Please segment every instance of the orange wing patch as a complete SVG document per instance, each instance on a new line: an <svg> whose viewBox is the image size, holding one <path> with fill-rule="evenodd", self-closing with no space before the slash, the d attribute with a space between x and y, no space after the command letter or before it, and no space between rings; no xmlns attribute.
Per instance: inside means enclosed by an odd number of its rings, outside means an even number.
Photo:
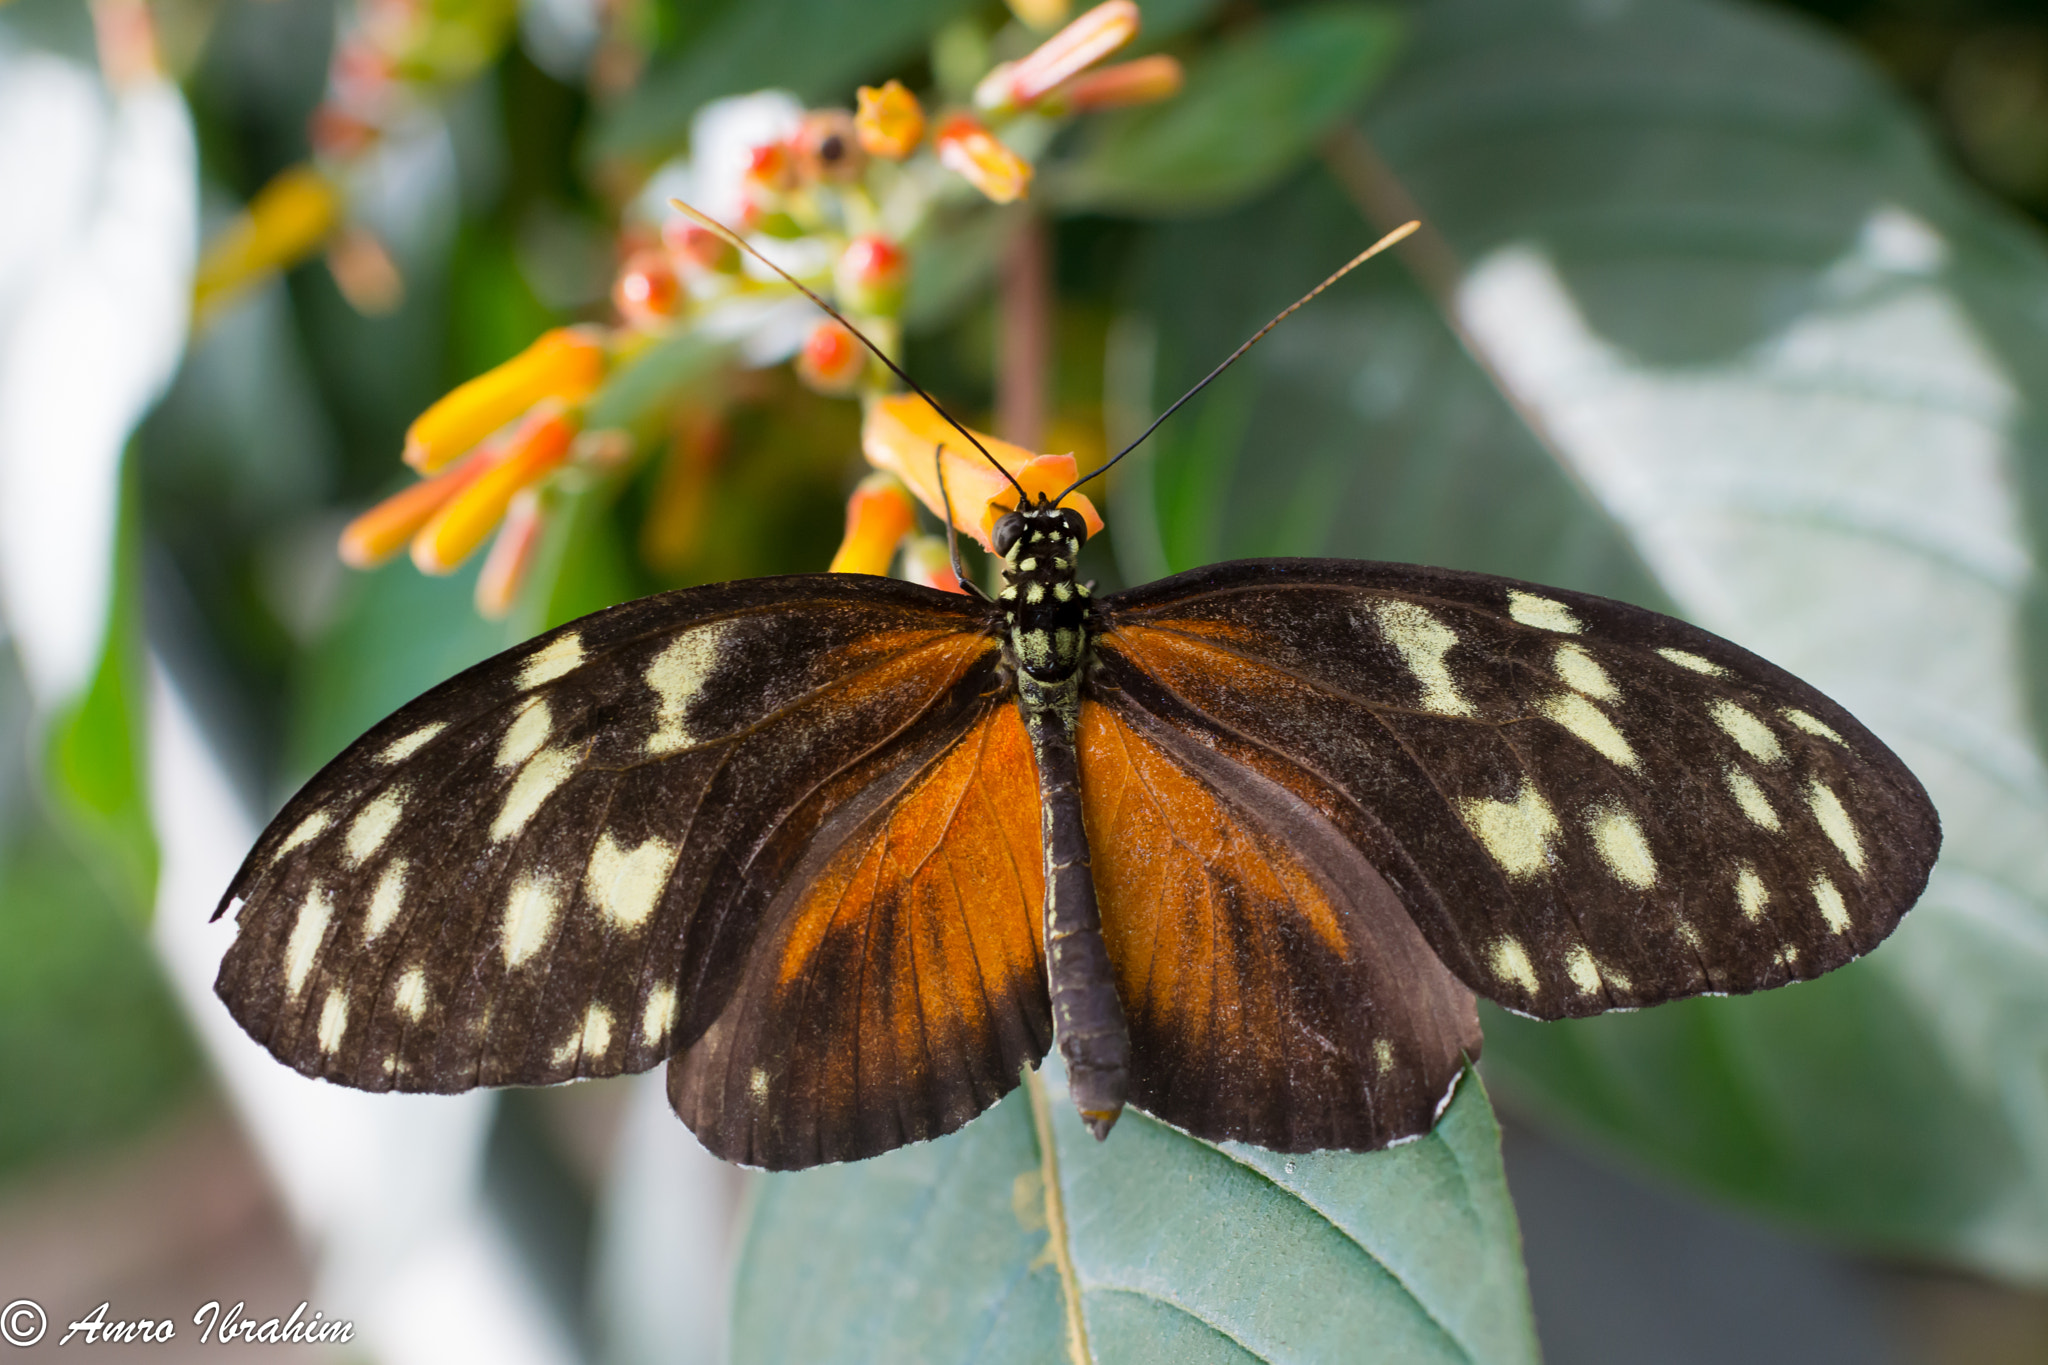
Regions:
<svg viewBox="0 0 2048 1365"><path fill-rule="evenodd" d="M729 1008L671 1073L671 1097L695 1130L722 1156L776 1168L854 1159L955 1129L1016 1085L1020 1065L1040 1059L1052 1036L1039 927L1044 895L1037 770L1016 708L997 703L961 737L912 774L877 779L903 785L849 831L760 942Z"/></svg>
<svg viewBox="0 0 2048 1365"><path fill-rule="evenodd" d="M1428 1129L1438 1103L1479 1041L1471 995L1438 963L1384 878L1309 803L1271 779L1191 740L1143 728L1109 705L1083 702L1079 739L1082 797L1103 927L1132 1038L1132 1097L1141 1107L1205 1137L1243 1139L1284 1150L1373 1146Z"/></svg>
<svg viewBox="0 0 2048 1365"><path fill-rule="evenodd" d="M1333 954L1343 955L1350 946L1327 894L1285 848L1249 829L1208 787L1103 707L1090 702L1083 707L1080 742L1084 811L1105 938L1118 971L1119 991L1128 1012L1172 1015L1183 1037L1207 1032L1219 1016L1236 1020L1247 1010L1269 1011L1281 983L1272 979L1276 963L1267 952L1230 953L1231 940L1244 932L1254 914L1267 922L1257 927L1268 933L1280 931L1279 918L1292 919Z"/></svg>

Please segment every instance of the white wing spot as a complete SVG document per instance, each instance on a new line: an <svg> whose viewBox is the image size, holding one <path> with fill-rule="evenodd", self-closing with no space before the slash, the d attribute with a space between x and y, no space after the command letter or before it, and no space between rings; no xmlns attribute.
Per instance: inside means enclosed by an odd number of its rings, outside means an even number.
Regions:
<svg viewBox="0 0 2048 1365"><path fill-rule="evenodd" d="M1512 802L1486 798L1471 798L1460 801L1461 815L1503 870L1513 877L1535 876L1548 866L1550 847L1560 828L1554 812L1533 783L1525 779L1516 799Z"/></svg>
<svg viewBox="0 0 2048 1365"><path fill-rule="evenodd" d="M583 1025L581 1039L581 1051L584 1058L601 1059L607 1051L611 1041L613 1022L610 1011L600 1004L592 1004L587 1011Z"/></svg>
<svg viewBox="0 0 2048 1365"><path fill-rule="evenodd" d="M1866 857L1858 832L1846 810L1832 789L1817 780L1810 780L1807 791L1808 803L1823 831L1842 853L1853 869L1859 873L1865 871Z"/></svg>
<svg viewBox="0 0 2048 1365"><path fill-rule="evenodd" d="M716 664L719 646L729 626L725 622L693 629L678 637L653 660L644 676L660 702L656 729L645 745L649 754L668 754L689 748L698 742L686 727L687 710L703 688Z"/></svg>
<svg viewBox="0 0 2048 1365"><path fill-rule="evenodd" d="M549 938L560 910L561 894L556 880L544 874L527 874L514 884L507 899L502 932L502 948L507 968L517 968L534 956Z"/></svg>
<svg viewBox="0 0 2048 1365"><path fill-rule="evenodd" d="M314 884L301 907L287 942L285 960L288 994L295 1001L302 992L332 915L333 904L319 885Z"/></svg>
<svg viewBox="0 0 2048 1365"><path fill-rule="evenodd" d="M446 722L433 722L391 743L378 754L378 761L387 765L398 763L409 757L434 739L448 727Z"/></svg>
<svg viewBox="0 0 2048 1365"><path fill-rule="evenodd" d="M395 787L384 792L361 810L350 824L345 839L345 850L352 863L361 864L376 852L395 829L403 812L407 791L405 787Z"/></svg>
<svg viewBox="0 0 2048 1365"><path fill-rule="evenodd" d="M491 839L501 841L521 831L553 793L576 772L576 759L572 752L564 750L547 750L539 754L521 770L507 794L503 805L491 828Z"/></svg>
<svg viewBox="0 0 2048 1365"><path fill-rule="evenodd" d="M1554 665L1558 674L1566 683L1577 691L1605 701L1614 700L1620 695L1609 676L1592 655L1576 644L1566 643L1559 645L1553 656Z"/></svg>
<svg viewBox="0 0 2048 1365"><path fill-rule="evenodd" d="M1539 984L1531 961L1523 945L1511 936L1504 936L1494 942L1490 955L1491 968L1497 977L1520 985L1527 994L1533 997L1537 994Z"/></svg>
<svg viewBox="0 0 2048 1365"><path fill-rule="evenodd" d="M495 761L499 768L513 768L524 764L545 745L553 729L551 712L546 700L534 699L524 707L508 728L501 742Z"/></svg>
<svg viewBox="0 0 2048 1365"><path fill-rule="evenodd" d="M1732 766L1726 770L1726 781L1729 789L1741 810L1755 825L1773 832L1781 831L1780 819L1759 784L1747 774Z"/></svg>
<svg viewBox="0 0 2048 1365"><path fill-rule="evenodd" d="M635 929L645 922L661 897L680 847L654 837L631 850L625 849L607 832L599 838L589 863L585 882L588 896L620 928Z"/></svg>
<svg viewBox="0 0 2048 1365"><path fill-rule="evenodd" d="M1599 968L1589 951L1582 946L1573 948L1567 959L1567 972L1581 995L1592 995L1600 990L1602 982Z"/></svg>
<svg viewBox="0 0 2048 1365"><path fill-rule="evenodd" d="M1712 704L1711 715L1716 724L1726 733L1750 756L1760 762L1774 762L1782 757L1783 752L1776 737L1762 721L1737 703L1719 698Z"/></svg>
<svg viewBox="0 0 2048 1365"><path fill-rule="evenodd" d="M1399 653L1404 663L1422 687L1421 708L1440 715L1471 716L1475 710L1461 694L1447 666L1446 657L1459 638L1453 630L1429 611L1412 602L1397 600L1377 603L1374 610L1381 630Z"/></svg>
<svg viewBox="0 0 2048 1365"><path fill-rule="evenodd" d="M584 652L579 633L572 632L562 636L529 658L519 674L516 685L522 690L527 690L559 678L581 666L584 661Z"/></svg>
<svg viewBox="0 0 2048 1365"><path fill-rule="evenodd" d="M1654 651L1667 661L1681 668L1709 677L1727 677L1727 670L1707 658L1686 650L1664 647Z"/></svg>
<svg viewBox="0 0 2048 1365"><path fill-rule="evenodd" d="M765 1102L768 1095L770 1077L766 1070L756 1066L750 1072L748 1084L749 1095L757 1103Z"/></svg>
<svg viewBox="0 0 2048 1365"><path fill-rule="evenodd" d="M1566 634L1580 634L1583 627L1569 607L1561 603L1533 594L1510 590L1508 596L1510 617L1521 624Z"/></svg>
<svg viewBox="0 0 2048 1365"><path fill-rule="evenodd" d="M1814 736L1827 739L1846 748L1848 743L1839 733L1818 718L1799 708L1783 708L1780 713L1791 724L1802 731Z"/></svg>
<svg viewBox="0 0 2048 1365"><path fill-rule="evenodd" d="M1375 1072L1379 1077L1384 1078L1392 1073L1394 1062L1394 1051L1391 1043L1388 1039L1380 1038L1373 1043L1372 1050Z"/></svg>
<svg viewBox="0 0 2048 1365"><path fill-rule="evenodd" d="M1616 764L1632 771L1638 769L1639 761L1631 746L1605 713L1577 692L1564 692L1546 699L1542 707L1543 714Z"/></svg>
<svg viewBox="0 0 2048 1365"><path fill-rule="evenodd" d="M286 854L318 838L331 825L333 817L330 812L323 809L308 815L291 833L279 847L273 858L280 859Z"/></svg>
<svg viewBox="0 0 2048 1365"><path fill-rule="evenodd" d="M319 1047L323 1054L332 1054L337 1051L344 1037L347 1025L348 1007L346 992L340 986L330 990L324 1001L319 1021L317 1034Z"/></svg>
<svg viewBox="0 0 2048 1365"><path fill-rule="evenodd" d="M1753 867L1745 862L1740 865L1736 880L1736 897L1744 918L1752 923L1760 921L1764 910L1770 900L1770 893Z"/></svg>
<svg viewBox="0 0 2048 1365"><path fill-rule="evenodd" d="M1830 930L1838 934L1846 933L1851 926L1851 919L1842 896L1829 878L1823 875L1815 877L1809 887L1823 918Z"/></svg>
<svg viewBox="0 0 2048 1365"><path fill-rule="evenodd" d="M427 990L424 971L416 966L409 969L400 977L394 996L394 1005L410 1022L416 1022L423 1016L427 1002Z"/></svg>
<svg viewBox="0 0 2048 1365"><path fill-rule="evenodd" d="M1656 864L1641 828L1629 812L1618 805L1608 804L1595 808L1588 821L1597 851L1610 872L1623 883L1642 890L1655 885L1657 878Z"/></svg>
<svg viewBox="0 0 2048 1365"><path fill-rule="evenodd" d="M410 862L403 857L393 859L384 869L374 890L363 928L363 938L366 945L373 941L393 923L402 908Z"/></svg>
<svg viewBox="0 0 2048 1365"><path fill-rule="evenodd" d="M643 1043L652 1046L664 1040L673 1026L677 1012L677 996L674 988L666 983L655 987L649 994L643 1013L641 1032Z"/></svg>

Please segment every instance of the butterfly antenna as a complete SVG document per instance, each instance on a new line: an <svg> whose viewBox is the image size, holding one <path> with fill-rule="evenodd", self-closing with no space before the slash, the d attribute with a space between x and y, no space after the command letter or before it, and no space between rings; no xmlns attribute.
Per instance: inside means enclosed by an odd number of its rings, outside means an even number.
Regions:
<svg viewBox="0 0 2048 1365"><path fill-rule="evenodd" d="M1150 437L1164 422L1232 365L1284 320L1369 259L1405 239L1421 226L1417 219L1398 227L1361 252L1268 322L1163 412L1134 440L1098 468L1080 477L1053 500L1055 505L1088 481L1101 475Z"/></svg>
<svg viewBox="0 0 2048 1365"><path fill-rule="evenodd" d="M935 471L944 506L947 541L951 566L962 591L987 602L987 595L979 585L968 577L960 551L958 532L954 523L949 489L946 482L942 459L944 447L942 442L935 446L934 459Z"/></svg>
<svg viewBox="0 0 2048 1365"><path fill-rule="evenodd" d="M968 441L1017 491L1021 507L1029 497L1018 481L979 441L972 432L948 413L936 400L877 345L856 327L829 302L757 250L733 230L679 199L670 198L670 205L755 259L801 293L849 331L893 373Z"/></svg>

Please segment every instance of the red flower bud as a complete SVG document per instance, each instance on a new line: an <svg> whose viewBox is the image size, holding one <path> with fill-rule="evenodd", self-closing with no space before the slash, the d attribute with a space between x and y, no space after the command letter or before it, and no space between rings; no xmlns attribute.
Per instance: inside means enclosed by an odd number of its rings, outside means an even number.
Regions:
<svg viewBox="0 0 2048 1365"><path fill-rule="evenodd" d="M848 329L835 321L826 320L817 324L799 352L796 362L797 375L806 385L819 392L835 396L848 394L857 386L866 368L864 348Z"/></svg>
<svg viewBox="0 0 2048 1365"><path fill-rule="evenodd" d="M664 224L662 231L662 241L676 262L687 270L706 271L729 274L738 272L740 265L740 253L736 247L715 232L682 218L675 218Z"/></svg>
<svg viewBox="0 0 2048 1365"><path fill-rule="evenodd" d="M612 298L621 317L628 325L644 330L657 329L682 312L684 301L682 288L667 254L657 249L642 249L629 256L615 282Z"/></svg>
<svg viewBox="0 0 2048 1365"><path fill-rule="evenodd" d="M846 247L835 267L835 283L840 303L855 311L873 314L893 314L900 308L907 275L907 260L902 250L885 236L868 235L856 238Z"/></svg>

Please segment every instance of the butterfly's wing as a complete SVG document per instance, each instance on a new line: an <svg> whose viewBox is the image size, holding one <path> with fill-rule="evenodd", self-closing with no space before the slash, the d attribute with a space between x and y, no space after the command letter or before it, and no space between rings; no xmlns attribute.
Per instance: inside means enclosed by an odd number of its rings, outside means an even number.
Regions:
<svg viewBox="0 0 2048 1365"><path fill-rule="evenodd" d="M1348 561L1276 560L1213 566L1107 598L1095 693L1128 720L1229 760L1220 784L1278 785L1346 836L1400 901L1445 966L1475 991L1526 1015L1558 1019L1711 992L1740 993L1816 976L1876 947L1919 896L1940 844L1938 818L1917 780L1873 734L1810 685L1709 632L1628 604L1483 575Z"/></svg>
<svg viewBox="0 0 2048 1365"><path fill-rule="evenodd" d="M1256 755L1210 729L1137 706L1129 693L1099 686L1082 708L1079 739L1082 801L1102 922L1131 1039L1130 1100L1150 1112L1204 1137L1246 1140L1277 1150L1372 1149L1428 1131L1480 1041L1472 993L1442 965L1349 825L1256 765Z"/></svg>
<svg viewBox="0 0 2048 1365"><path fill-rule="evenodd" d="M721 585L652 597L588 617L484 663L419 698L367 733L304 787L259 840L222 902L241 906L216 989L249 1033L297 1070L361 1088L442 1091L618 1074L669 1060L678 1109L714 1152L763 1165L803 1165L869 1153L956 1127L1016 1084L1019 1065L1042 1057L1052 1031L1036 932L1040 895L1035 788L984 615L965 599L883 579L812 576Z"/></svg>

